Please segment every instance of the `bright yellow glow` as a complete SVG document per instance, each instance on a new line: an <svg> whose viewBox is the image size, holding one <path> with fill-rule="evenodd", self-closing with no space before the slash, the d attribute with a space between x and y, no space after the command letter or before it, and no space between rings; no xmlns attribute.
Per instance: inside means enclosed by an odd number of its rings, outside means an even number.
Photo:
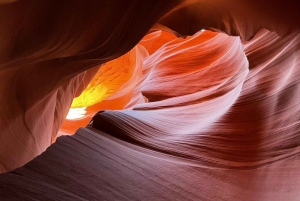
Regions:
<svg viewBox="0 0 300 201"><path fill-rule="evenodd" d="M83 117L84 117L84 116L86 113L86 107L81 107L83 108L70 108L70 109L67 115L66 119L71 120L79 119Z"/></svg>
<svg viewBox="0 0 300 201"><path fill-rule="evenodd" d="M82 93L79 97L74 98L72 103L71 108L87 107L93 105L102 101L109 97L118 91L133 75L134 70L136 65L136 47L133 50L122 56L105 64L106 65L102 66L86 89Z"/></svg>

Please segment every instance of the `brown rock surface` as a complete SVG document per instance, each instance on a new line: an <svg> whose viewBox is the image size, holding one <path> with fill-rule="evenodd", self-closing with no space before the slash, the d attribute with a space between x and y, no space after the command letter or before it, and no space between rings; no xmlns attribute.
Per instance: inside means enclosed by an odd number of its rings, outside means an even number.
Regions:
<svg viewBox="0 0 300 201"><path fill-rule="evenodd" d="M137 0L84 1L78 0L55 1L51 0L40 1L34 0L4 1L0 2L0 172L7 172L31 162L15 171L0 175L0 199L8 200L134 200L299 200L299 151L299 127L300 27L299 1L295 0L288 1L252 0L239 1L227 0L212 1L192 0L141 1ZM64 120L74 97L78 96L87 87L85 98L90 98L96 88L101 96L92 100L81 99L77 105L73 102L74 107L87 107L85 118L74 121ZM85 125L98 110L105 110L95 115L90 125L94 128L80 130L73 136L58 138L58 142L50 146L61 134L72 133L77 127ZM95 85L89 82L98 79Z"/></svg>

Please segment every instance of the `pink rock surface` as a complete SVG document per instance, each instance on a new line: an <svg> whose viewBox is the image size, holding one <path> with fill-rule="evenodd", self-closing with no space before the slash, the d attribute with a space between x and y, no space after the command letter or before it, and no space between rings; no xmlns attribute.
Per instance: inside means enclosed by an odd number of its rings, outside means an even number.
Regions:
<svg viewBox="0 0 300 201"><path fill-rule="evenodd" d="M296 33L281 37L266 30L261 30L251 41L242 43L239 38L205 31L185 40L178 39L166 44L145 60L145 66L152 65L149 80L142 89L142 93L149 99L149 103L137 104L132 110L116 111L105 111L94 116L92 126L127 141L161 152L188 159L200 165L211 167L246 168L253 168L299 154L299 133L298 128L299 114L298 101L300 92L298 88L299 66L299 55L300 34ZM205 43L200 43L201 38L206 38ZM188 50L184 49L184 44Z"/></svg>
<svg viewBox="0 0 300 201"><path fill-rule="evenodd" d="M4 200L113 200L286 200L299 200L299 142L299 134L300 18L298 1L271 1L247 0L240 2L230 0L208 1L195 0L143 1L134 0L126 2L118 0L85 2L80 0L52 1L6 1L0 1L0 172L7 172L34 160L20 169L0 175L0 194ZM105 110L95 115L90 125L95 128L78 131L77 135L60 139L38 158L56 139L74 97L79 95L89 84L98 71L105 63L118 58L131 50L136 50L134 75L115 93L89 108L89 118L99 110ZM76 129L81 123L69 122Z"/></svg>
<svg viewBox="0 0 300 201"><path fill-rule="evenodd" d="M77 131L75 135L61 137L42 154L24 166L11 172L0 175L0 195L2 201L23 200L64 200L68 201L79 200L163 200L203 200L207 201L224 200L242 200L249 201L282 200L297 201L299 197L299 159L297 155L252 169L236 170L229 168L214 168L202 167L188 160L183 160L175 156L162 154L157 152L127 143L109 135L91 128L85 128Z"/></svg>

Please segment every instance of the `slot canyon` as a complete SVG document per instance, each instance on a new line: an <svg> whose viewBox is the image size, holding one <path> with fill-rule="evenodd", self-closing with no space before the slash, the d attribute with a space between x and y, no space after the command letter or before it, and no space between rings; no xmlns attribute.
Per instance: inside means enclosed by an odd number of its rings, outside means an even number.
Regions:
<svg viewBox="0 0 300 201"><path fill-rule="evenodd" d="M119 200L172 201L300 201L300 68L300 0L263 0L96 0L0 0L0 201L48 201L99 201Z"/></svg>

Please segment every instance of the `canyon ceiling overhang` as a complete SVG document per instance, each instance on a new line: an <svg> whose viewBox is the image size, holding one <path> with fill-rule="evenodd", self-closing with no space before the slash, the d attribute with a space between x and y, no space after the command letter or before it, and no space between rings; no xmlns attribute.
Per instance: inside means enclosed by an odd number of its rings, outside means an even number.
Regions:
<svg viewBox="0 0 300 201"><path fill-rule="evenodd" d="M25 196L28 189L33 189L30 195L32 199L39 189L33 186L41 185L42 177L35 177L32 172L28 173L28 168L38 172L36 163L41 161L43 167L52 162L46 155L52 153L57 157L66 154L52 170L61 172L70 179L81 172L69 172L63 164L69 162L84 173L92 170L93 161L85 160L92 156L78 155L79 140L88 147L79 149L95 155L91 150L97 150L108 158L120 154L120 160L124 161L126 168L109 161L108 166L125 174L118 175L127 179L141 173L140 168L149 174L133 181L135 187L141 182L153 181L152 185L170 186L174 185L180 199L229 200L251 200L256 191L258 200L299 200L300 182L296 179L300 175L299 158L299 143L300 117L299 113L300 22L299 1L220 0L216 1L190 0L127 0L92 0L88 1L76 0L43 0L0 0L0 173L0 186L7 189L21 189L19 196ZM64 137L44 152L57 138L72 126L86 124L90 120L81 122L65 120L71 104L75 107L86 107L90 119L96 113L89 125L92 129L71 137ZM119 200L123 196L130 200L139 199L142 194L135 192L133 198L121 190L122 196L114 194ZM37 181L25 190L20 187L25 178ZM108 182L117 177L109 174L103 178L95 172L96 177ZM79 190L68 185L59 187L68 193ZM216 193L202 186L208 185L212 189L215 183L220 192ZM162 195L158 187L149 188L158 196ZM0 189L0 195L11 196L15 196ZM111 144L112 149L102 144L96 145L92 142ZM131 158L139 162L135 170ZM245 179L252 180L253 188L246 183ZM205 195L197 194L196 188L203 190ZM168 192L165 199L175 200ZM85 167L76 161L91 163ZM49 170L49 178L58 176ZM54 181L50 179L51 190L55 188ZM86 95L81 99L80 94L86 89ZM176 169L185 176L176 175ZM20 167L16 172L5 173ZM93 139L96 132L101 137ZM173 180L163 175L175 176ZM86 97L98 97L87 101ZM75 97L79 97L77 102L72 102ZM103 160L99 167L106 166ZM86 182L97 183L86 178ZM222 182L230 172L227 181ZM183 186L178 181L184 179ZM152 195L146 193L149 199ZM74 196L73 200L81 198Z"/></svg>

